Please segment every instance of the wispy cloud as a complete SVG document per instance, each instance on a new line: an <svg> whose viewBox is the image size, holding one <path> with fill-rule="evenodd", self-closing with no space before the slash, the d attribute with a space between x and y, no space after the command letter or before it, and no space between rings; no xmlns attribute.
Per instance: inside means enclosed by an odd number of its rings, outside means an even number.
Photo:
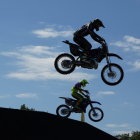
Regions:
<svg viewBox="0 0 140 140"><path fill-rule="evenodd" d="M131 56L131 60L127 60L126 63L129 67L130 66L132 67L126 70L131 71L135 71L140 70L140 58L139 60L140 52L140 38L132 37L134 36L125 35L121 41L118 41L110 43L112 45L122 48L123 51L128 53L128 51L130 55L130 52L132 57L133 55L133 59L136 59L134 60L133 61Z"/></svg>
<svg viewBox="0 0 140 140"><path fill-rule="evenodd" d="M106 124L106 127L108 127L108 129L112 129L113 130L112 133L116 135L126 134L130 134L131 136L132 131L138 130L135 128L133 128L131 124L127 123L118 124L110 123L111 124Z"/></svg>
<svg viewBox="0 0 140 140"><path fill-rule="evenodd" d="M24 46L26 47L22 47L19 51L23 53L25 53L37 55L48 55L55 56L59 54L57 53L52 51L55 49L53 47L43 46Z"/></svg>
<svg viewBox="0 0 140 140"><path fill-rule="evenodd" d="M116 93L113 91L100 91L96 93L98 94L96 95L114 95Z"/></svg>
<svg viewBox="0 0 140 140"><path fill-rule="evenodd" d="M49 38L52 37L50 38L61 37L67 37L72 36L72 35L74 31L71 29L60 30L50 27L52 28L48 28L35 30L31 33L38 35L37 36L40 38Z"/></svg>
<svg viewBox="0 0 140 140"><path fill-rule="evenodd" d="M129 109L133 110L134 108L135 110L135 104L131 102L125 101L124 100L123 105Z"/></svg>
<svg viewBox="0 0 140 140"><path fill-rule="evenodd" d="M89 79L93 79L97 77L96 75L79 72L75 72L67 76L57 73L54 67L54 61L56 57L59 53L54 51L56 50L52 47L50 48L46 46L25 46L23 47L14 52L1 52L0 54L6 56L10 57L14 57L18 60L15 63L17 67L17 70L14 72L9 72L6 76L10 78L14 78L22 80L51 80L49 79L58 80L63 80L76 81L77 79L81 79L85 78Z"/></svg>
<svg viewBox="0 0 140 140"><path fill-rule="evenodd" d="M126 35L125 37L124 35L124 39L128 42L134 44L140 44L140 39L136 38L135 37Z"/></svg>
<svg viewBox="0 0 140 140"><path fill-rule="evenodd" d="M136 71L140 70L140 59L137 60L133 61L135 62L128 62L128 66L129 65L133 67L129 70L132 71Z"/></svg>
<svg viewBox="0 0 140 140"><path fill-rule="evenodd" d="M10 95L0 95L0 99L5 99L10 97Z"/></svg>
<svg viewBox="0 0 140 140"><path fill-rule="evenodd" d="M112 45L120 47L125 51L127 52L128 51L132 51L138 53L140 53L140 39L138 38L133 37L133 36L126 35L124 36L122 41L118 41L110 43Z"/></svg>
<svg viewBox="0 0 140 140"><path fill-rule="evenodd" d="M131 135L132 131L128 130L130 131L124 130L119 130L111 132L116 135L129 134Z"/></svg>
<svg viewBox="0 0 140 140"><path fill-rule="evenodd" d="M37 94L31 93L23 93L15 95L17 98L37 98L38 97Z"/></svg>
<svg viewBox="0 0 140 140"><path fill-rule="evenodd" d="M107 124L106 127L113 128L128 128L130 125L127 123L123 123L125 124Z"/></svg>

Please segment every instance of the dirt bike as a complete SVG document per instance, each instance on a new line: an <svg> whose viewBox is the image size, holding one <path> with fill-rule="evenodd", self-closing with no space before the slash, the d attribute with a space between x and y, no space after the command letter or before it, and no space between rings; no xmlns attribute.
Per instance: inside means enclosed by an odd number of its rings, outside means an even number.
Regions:
<svg viewBox="0 0 140 140"><path fill-rule="evenodd" d="M82 113L82 112L86 113L86 110L87 106L90 106L91 108L88 113L88 115L91 121L98 122L102 120L104 116L104 115L103 111L99 108L98 107L94 107L94 104L98 104L101 105L101 103L96 101L92 101L90 98L89 93L86 95L85 96L84 101L81 103L80 108L80 109L75 108L75 107L77 100L70 98L62 97L58 97L63 99L65 100L65 104L63 104L57 107L56 112L57 115L62 117L67 118L72 114L70 113Z"/></svg>
<svg viewBox="0 0 140 140"><path fill-rule="evenodd" d="M87 61L90 63L87 63L83 61L83 57L85 56L85 53L81 47L66 40L67 41L62 41L65 43L69 45L70 50L71 54L65 53L59 55L55 60L54 64L55 68L59 73L64 74L69 74L73 72L75 70L76 66L89 69L97 69L98 67L98 63L100 63L105 57L107 65L104 66L101 72L101 77L104 82L105 83L112 86L115 85L119 84L122 80L124 76L124 74L123 70L118 64L112 63L111 62L110 57L112 57L112 56L122 60L122 58L118 55L113 53L109 53L108 46L105 40L101 47L99 47L96 49L94 49L90 50L90 55L88 55ZM76 57L78 58L75 58Z"/></svg>

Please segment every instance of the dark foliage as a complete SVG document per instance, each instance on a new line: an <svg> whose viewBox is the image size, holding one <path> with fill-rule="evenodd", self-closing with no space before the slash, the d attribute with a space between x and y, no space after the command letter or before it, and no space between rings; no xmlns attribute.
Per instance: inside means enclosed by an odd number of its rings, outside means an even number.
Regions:
<svg viewBox="0 0 140 140"><path fill-rule="evenodd" d="M126 134L118 135L115 137L121 140L140 140L140 131L137 131L133 132L130 134Z"/></svg>
<svg viewBox="0 0 140 140"><path fill-rule="evenodd" d="M35 111L35 109L31 108L29 108L24 104L20 106L20 110L33 111Z"/></svg>

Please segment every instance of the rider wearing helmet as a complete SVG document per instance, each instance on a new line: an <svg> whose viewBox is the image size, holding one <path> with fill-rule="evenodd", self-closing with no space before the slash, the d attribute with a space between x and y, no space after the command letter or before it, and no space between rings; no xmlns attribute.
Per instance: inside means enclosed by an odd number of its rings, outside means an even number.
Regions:
<svg viewBox="0 0 140 140"><path fill-rule="evenodd" d="M99 31L100 26L101 27L105 28L105 27L100 19L96 19L92 21L88 24L83 25L80 29L75 32L74 35L73 40L82 48L86 51L90 50L92 47L92 46L84 37L88 35L90 35L93 40L98 41L96 42L103 44L101 43L105 40L103 38L98 35L94 32L94 28L96 31Z"/></svg>
<svg viewBox="0 0 140 140"><path fill-rule="evenodd" d="M92 45L84 38L88 35L90 35L92 39L101 44L102 44L106 41L105 40L94 32L94 30L99 31L100 26L101 27L105 28L105 27L100 19L96 19L92 21L88 24L83 25L80 29L75 32L74 33L73 41L77 43L83 50L84 54L82 58L82 61L85 63L89 64L92 62L88 61L88 59L90 55L90 51L92 47ZM98 65L95 61L94 64L96 70L98 66Z"/></svg>
<svg viewBox="0 0 140 140"><path fill-rule="evenodd" d="M83 94L85 96L83 92L87 92L88 91L81 88L84 87L88 84L89 84L87 80L84 79L80 82L76 83L72 89L71 88L72 94L72 98L73 96L76 100L77 98L77 104L76 102L75 108L80 109L79 105L82 103L84 96L83 98Z"/></svg>

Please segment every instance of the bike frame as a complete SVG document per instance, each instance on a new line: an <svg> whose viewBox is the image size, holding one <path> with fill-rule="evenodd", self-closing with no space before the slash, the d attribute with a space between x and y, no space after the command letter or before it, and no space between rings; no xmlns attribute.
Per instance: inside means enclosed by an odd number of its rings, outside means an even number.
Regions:
<svg viewBox="0 0 140 140"><path fill-rule="evenodd" d="M122 60L122 58L118 55L113 53L109 53L108 45L106 43L103 47L102 45L102 49L105 49L104 57L102 58L100 62L105 58L106 60L107 65L108 65L110 70L111 70L109 65L111 62L110 57L115 57ZM79 66L80 66L80 63L78 63L80 58L82 55L82 54L76 58L75 61L76 65Z"/></svg>
<svg viewBox="0 0 140 140"><path fill-rule="evenodd" d="M96 101L91 101L90 96L87 96L87 98L85 98L85 104L83 100L83 105L82 103L81 107L84 111L86 114L86 109L88 105L91 107L91 110L92 108L94 112L94 108L93 104L97 104L101 105L101 103Z"/></svg>
<svg viewBox="0 0 140 140"><path fill-rule="evenodd" d="M106 61L108 65L111 63L110 56L112 56L116 57L120 59L123 59L118 55L113 53L109 53L109 51L107 43L106 44L106 41L104 45L102 45L102 49L106 50L105 51L105 56L100 60L102 61L105 57L106 59ZM76 46L78 45L71 43L67 40L65 41L61 41L69 45L69 47L77 45ZM77 62L78 60L82 55L82 54L79 56L78 57L75 61ZM77 46L81 49L79 50L84 50L79 46ZM78 65L78 64L79 63L75 64Z"/></svg>
<svg viewBox="0 0 140 140"><path fill-rule="evenodd" d="M83 101L82 105L81 103L81 107L84 111L86 114L86 109L89 104L90 106L93 110L94 112L94 108L93 104L97 104L101 105L101 103L96 101L92 101L90 98L90 96L87 96L84 100L86 101ZM75 105L70 104L67 102L68 98L64 97L58 97L64 99L66 104L66 105L70 106L71 112L76 112L73 110L74 106ZM76 100L75 99L75 101L76 101Z"/></svg>

